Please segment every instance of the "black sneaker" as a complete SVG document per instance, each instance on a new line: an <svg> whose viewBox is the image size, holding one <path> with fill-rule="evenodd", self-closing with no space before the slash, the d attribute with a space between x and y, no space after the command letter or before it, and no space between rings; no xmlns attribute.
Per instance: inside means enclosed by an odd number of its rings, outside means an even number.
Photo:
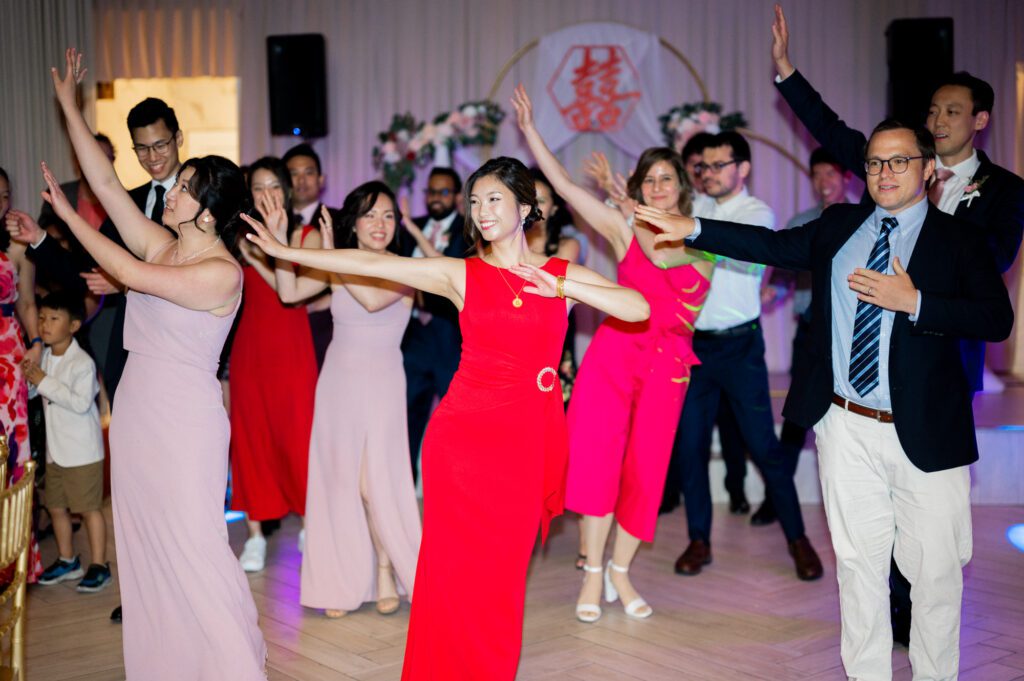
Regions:
<svg viewBox="0 0 1024 681"><path fill-rule="evenodd" d="M103 565L97 564L91 564L85 576L79 583L77 587L77 592L90 593L95 593L109 586L112 580L111 572L108 564Z"/></svg>
<svg viewBox="0 0 1024 681"><path fill-rule="evenodd" d="M81 566L80 559L77 555L72 561L68 561L58 558L51 566L47 568L39 578L38 583L42 585L50 585L57 584L61 582L79 578L83 576L84 572Z"/></svg>

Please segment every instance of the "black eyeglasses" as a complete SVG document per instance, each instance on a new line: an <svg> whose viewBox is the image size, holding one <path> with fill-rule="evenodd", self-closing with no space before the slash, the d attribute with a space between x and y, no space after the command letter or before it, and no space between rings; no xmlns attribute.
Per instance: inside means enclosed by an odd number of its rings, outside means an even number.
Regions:
<svg viewBox="0 0 1024 681"><path fill-rule="evenodd" d="M165 153L174 139L175 135L173 133L172 136L165 140L161 140L156 142L151 145L134 145L132 148L136 155L140 157L147 155L152 152L155 152L160 155Z"/></svg>
<svg viewBox="0 0 1024 681"><path fill-rule="evenodd" d="M699 163L694 166L694 170L698 175L707 172L711 172L718 173L728 166L739 162L735 159L723 162L721 161L708 164L703 163Z"/></svg>
<svg viewBox="0 0 1024 681"><path fill-rule="evenodd" d="M869 159L864 163L864 167L867 174L873 176L881 174L883 167L887 164L892 174L902 174L906 172L909 166L910 160L923 159L925 156L915 156L911 157L903 156L896 156L889 159Z"/></svg>
<svg viewBox="0 0 1024 681"><path fill-rule="evenodd" d="M447 188L441 189L434 189L428 188L426 192L427 196L439 196L445 198L455 193L451 189Z"/></svg>

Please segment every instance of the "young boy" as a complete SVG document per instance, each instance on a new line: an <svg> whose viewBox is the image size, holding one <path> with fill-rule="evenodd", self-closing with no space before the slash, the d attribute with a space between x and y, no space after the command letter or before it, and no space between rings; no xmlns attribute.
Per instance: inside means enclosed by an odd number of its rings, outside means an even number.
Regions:
<svg viewBox="0 0 1024 681"><path fill-rule="evenodd" d="M96 399L99 389L94 362L72 336L81 326L83 318L83 302L63 293L53 293L44 298L39 307L39 332L45 347L40 366L27 359L23 364L24 374L33 387L43 398L47 446L46 505L50 513L60 557L40 576L39 584L50 585L82 577L83 571L80 558L73 553L71 513L82 513L86 527L93 561L76 588L80 592L97 592L109 585L111 580L109 564L105 562L106 526L102 512L104 447Z"/></svg>

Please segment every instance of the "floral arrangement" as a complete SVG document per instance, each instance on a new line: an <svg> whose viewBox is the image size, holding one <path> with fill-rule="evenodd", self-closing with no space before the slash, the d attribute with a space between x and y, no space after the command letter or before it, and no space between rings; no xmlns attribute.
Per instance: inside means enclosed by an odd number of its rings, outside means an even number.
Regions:
<svg viewBox="0 0 1024 681"><path fill-rule="evenodd" d="M741 112L734 112L723 115L721 105L715 102L706 102L702 101L673 107L665 114L659 117L662 132L667 145L680 152L690 138L699 131L715 134L724 130L730 130L747 126L747 121Z"/></svg>
<svg viewBox="0 0 1024 681"><path fill-rule="evenodd" d="M381 171L385 183L394 189L411 184L415 177L415 166L424 164L432 150L423 150L422 143L417 138L424 125L408 113L402 114L395 114L388 129L378 134L379 144L372 149L374 167Z"/></svg>
<svg viewBox="0 0 1024 681"><path fill-rule="evenodd" d="M450 165L450 153L459 147L492 145L496 142L498 129L506 114L497 104L488 100L465 102L452 111L439 114L429 123L417 122L409 113L393 116L391 124L387 131L378 134L380 144L373 149L373 161L375 168L381 171L385 182L395 189L403 185L410 186L415 178L415 169L433 159L436 165Z"/></svg>

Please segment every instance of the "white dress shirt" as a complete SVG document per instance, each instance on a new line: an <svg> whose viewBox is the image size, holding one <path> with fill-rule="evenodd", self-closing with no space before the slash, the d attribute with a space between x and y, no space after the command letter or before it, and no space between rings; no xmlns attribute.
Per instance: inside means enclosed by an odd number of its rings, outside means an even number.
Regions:
<svg viewBox="0 0 1024 681"><path fill-rule="evenodd" d="M717 259L708 296L695 324L696 329L706 331L723 330L756 320L761 314L760 289L765 267L759 264L754 264L722 257ZM775 215L766 203L750 195L744 187L739 194L722 203L712 201L695 203L695 217L713 219L760 226L770 229L775 227Z"/></svg>
<svg viewBox="0 0 1024 681"><path fill-rule="evenodd" d="M71 344L62 356L54 356L50 347L44 349L40 366L47 376L31 391L42 396L46 432L47 462L54 462L63 467L77 467L100 461L104 458L104 447L96 397L99 392L95 363L73 338Z"/></svg>
<svg viewBox="0 0 1024 681"><path fill-rule="evenodd" d="M149 218L156 204L156 186L162 186L165 190L164 195L164 199L166 203L166 197L175 184L177 178L176 173L162 181L151 180L150 187L147 196L144 213ZM157 221L161 218L157 215Z"/></svg>
<svg viewBox="0 0 1024 681"><path fill-rule="evenodd" d="M450 242L450 236L449 230L457 215L457 211L453 210L449 215L439 221L429 218L422 228L423 235L429 240L436 250L442 253L446 249ZM412 253L412 257L425 257L422 249L417 245Z"/></svg>
<svg viewBox="0 0 1024 681"><path fill-rule="evenodd" d="M950 215L954 214L963 196L964 191L976 174L980 163L976 150L972 150L971 156L956 165L949 167L944 166L940 158L936 155L936 169L945 168L953 172L953 176L946 181L941 198L937 206L941 211Z"/></svg>

